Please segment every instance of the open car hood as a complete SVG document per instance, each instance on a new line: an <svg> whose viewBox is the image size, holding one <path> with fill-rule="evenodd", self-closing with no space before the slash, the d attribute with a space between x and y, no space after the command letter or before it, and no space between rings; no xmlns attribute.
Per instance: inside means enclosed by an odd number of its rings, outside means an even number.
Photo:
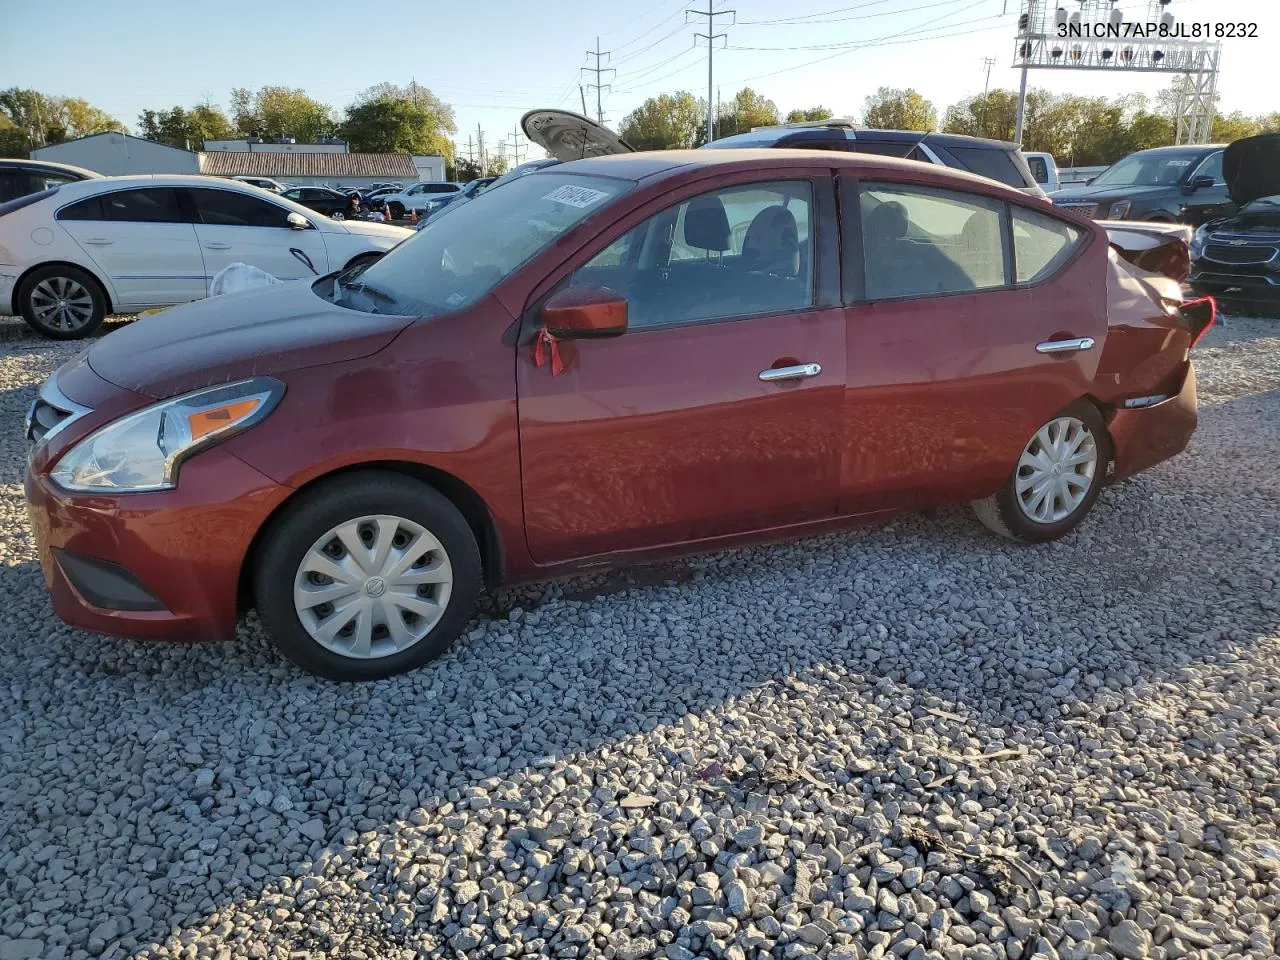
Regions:
<svg viewBox="0 0 1280 960"><path fill-rule="evenodd" d="M1223 155L1223 173L1231 199L1239 207L1264 197L1280 195L1280 133L1271 133L1237 140L1228 145Z"/></svg>
<svg viewBox="0 0 1280 960"><path fill-rule="evenodd" d="M556 160L566 162L583 158L635 152L633 148L611 131L586 117L567 111L555 109L531 110L522 117L521 126L525 135L530 141L546 150Z"/></svg>

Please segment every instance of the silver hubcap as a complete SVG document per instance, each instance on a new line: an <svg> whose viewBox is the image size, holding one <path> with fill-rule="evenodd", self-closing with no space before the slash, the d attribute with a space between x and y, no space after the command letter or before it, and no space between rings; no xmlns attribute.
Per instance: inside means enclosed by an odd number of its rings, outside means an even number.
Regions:
<svg viewBox="0 0 1280 960"><path fill-rule="evenodd" d="M72 278L53 276L40 281L34 288L30 297L32 311L36 320L47 327L69 331L80 329L91 321L94 308L91 293L81 284Z"/></svg>
<svg viewBox="0 0 1280 960"><path fill-rule="evenodd" d="M377 515L354 519L333 528L314 542L301 561L294 583L294 607L305 630L324 648L346 657L365 659L385 657L412 647L432 631L447 607L453 582L450 560L440 541L421 525L400 517Z"/></svg>
<svg viewBox="0 0 1280 960"><path fill-rule="evenodd" d="M1088 427L1080 420L1070 417L1063 417L1051 421L1040 428L1024 451L1019 461L1015 481L1017 500L1024 514L1031 520L1041 523L1057 523L1071 515L1085 500L1092 485L1097 466L1098 453L1096 442Z"/></svg>

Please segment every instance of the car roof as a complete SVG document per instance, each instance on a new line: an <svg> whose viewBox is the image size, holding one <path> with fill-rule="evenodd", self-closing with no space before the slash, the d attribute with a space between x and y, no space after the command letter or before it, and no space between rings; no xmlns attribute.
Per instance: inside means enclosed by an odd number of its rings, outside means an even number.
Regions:
<svg viewBox="0 0 1280 960"><path fill-rule="evenodd" d="M21 169L31 171L55 173L61 173L80 176L86 179L101 179L102 175L94 171L74 165L50 161L19 158L0 159L0 169Z"/></svg>
<svg viewBox="0 0 1280 960"><path fill-rule="evenodd" d="M1027 194L993 180L949 167L877 155L784 148L652 151L587 158L556 165L528 174L534 176L568 172L640 181L664 179L701 169L728 172L740 170L809 167L815 170L832 169L849 175L906 174L916 180L963 189L979 187L986 191L1028 200Z"/></svg>
<svg viewBox="0 0 1280 960"><path fill-rule="evenodd" d="M799 127L779 126L758 128L749 132L726 137L707 145L714 147L721 143L732 144L735 140L760 145L771 139L775 141L787 137L818 140L825 134L836 134L847 139L851 133L854 142L859 140L884 142L937 144L962 148L993 149L1004 151L1018 150L1017 145L1010 142L958 134L872 128L855 128L844 125Z"/></svg>
<svg viewBox="0 0 1280 960"><path fill-rule="evenodd" d="M1128 156L1148 156L1164 154L1180 155L1211 152L1224 149L1227 144L1186 144L1184 145L1174 145L1151 148L1135 152Z"/></svg>

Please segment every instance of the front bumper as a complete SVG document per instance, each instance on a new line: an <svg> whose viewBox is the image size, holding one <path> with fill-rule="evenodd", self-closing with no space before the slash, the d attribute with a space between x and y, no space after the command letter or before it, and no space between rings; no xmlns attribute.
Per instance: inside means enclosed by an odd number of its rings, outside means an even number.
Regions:
<svg viewBox="0 0 1280 960"><path fill-rule="evenodd" d="M1256 271L1243 272L1249 268L1238 268L1239 272L1231 271L1229 267L1208 267L1201 263L1195 263L1187 281L1195 290L1227 300L1274 302L1280 301L1280 273Z"/></svg>
<svg viewBox="0 0 1280 960"><path fill-rule="evenodd" d="M256 533L289 492L222 448L214 447L184 463L178 487L171 491L103 496L66 493L43 474L29 468L24 489L43 574L56 615L71 625L96 632L137 638L192 642L228 640L235 634L242 572Z"/></svg>
<svg viewBox="0 0 1280 960"><path fill-rule="evenodd" d="M1135 409L1119 408L1112 416L1109 426L1113 446L1114 470L1110 479L1117 480L1132 476L1176 455L1186 448L1197 424L1197 386L1194 365L1188 362L1186 375L1179 393L1157 404Z"/></svg>

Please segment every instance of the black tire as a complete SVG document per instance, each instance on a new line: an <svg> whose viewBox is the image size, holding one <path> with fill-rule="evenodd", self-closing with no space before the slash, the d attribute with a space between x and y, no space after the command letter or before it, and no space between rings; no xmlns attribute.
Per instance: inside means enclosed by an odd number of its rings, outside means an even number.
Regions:
<svg viewBox="0 0 1280 960"><path fill-rule="evenodd" d="M85 271L70 265L55 264L36 269L24 279L17 292L17 301L22 317L32 329L46 337L57 340L79 339L90 335L100 327L107 313L107 297L96 279ZM88 297L90 313L86 320L79 322L66 313L44 316L49 304L48 292L59 288L82 291ZM83 303L83 297L76 297L76 302Z"/></svg>
<svg viewBox="0 0 1280 960"><path fill-rule="evenodd" d="M482 582L482 567L475 536L461 513L446 497L432 487L402 475L372 470L346 474L303 493L270 523L257 554L253 582L258 614L277 647L288 659L313 674L333 680L351 681L379 679L414 669L442 655L462 631L474 611ZM343 522L376 514L395 515L427 528L446 550L453 575L452 589L438 623L421 639L406 649L370 660L344 656L323 646L303 626L293 601L295 577L304 558L319 538Z"/></svg>
<svg viewBox="0 0 1280 960"><path fill-rule="evenodd" d="M393 219L402 219L405 215L405 208L399 201L394 201L387 205L388 214Z"/></svg>
<svg viewBox="0 0 1280 960"><path fill-rule="evenodd" d="M1076 527L1090 512L1106 482L1107 469L1112 457L1112 446L1105 422L1096 407L1086 400L1079 400L1056 414L1049 422L1064 417L1074 418L1084 424L1096 445L1096 463L1091 481L1083 500L1066 516L1055 522L1042 522L1029 517L1019 502L1017 490L1019 467L1016 463L1008 478L995 494L971 504L979 520L992 531L1006 537L1028 543L1039 543L1059 539ZM1027 441L1029 447L1034 436Z"/></svg>

